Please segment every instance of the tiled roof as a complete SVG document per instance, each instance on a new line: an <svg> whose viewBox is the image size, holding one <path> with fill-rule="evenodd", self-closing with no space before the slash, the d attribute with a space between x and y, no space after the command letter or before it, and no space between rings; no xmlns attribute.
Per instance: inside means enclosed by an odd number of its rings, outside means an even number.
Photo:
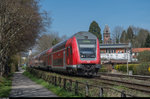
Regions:
<svg viewBox="0 0 150 99"><path fill-rule="evenodd" d="M150 51L150 48L132 48L132 52L139 52L146 51Z"/></svg>

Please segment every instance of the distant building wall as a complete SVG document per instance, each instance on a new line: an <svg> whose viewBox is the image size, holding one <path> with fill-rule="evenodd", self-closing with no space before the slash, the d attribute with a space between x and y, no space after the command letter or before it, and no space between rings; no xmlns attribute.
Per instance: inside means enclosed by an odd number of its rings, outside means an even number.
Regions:
<svg viewBox="0 0 150 99"><path fill-rule="evenodd" d="M128 59L128 62L132 62L131 52L132 54L131 49L131 44L130 43L128 44L101 44L100 46L100 50L101 54L100 52L101 60L102 62L106 62L106 61L110 62L114 63L113 62L117 63L118 60L118 63L122 63L120 62L124 63L127 62Z"/></svg>
<svg viewBox="0 0 150 99"><path fill-rule="evenodd" d="M101 53L101 59L105 59L110 60L112 59L117 60L127 60L128 58L128 62L131 62L131 55L128 53Z"/></svg>

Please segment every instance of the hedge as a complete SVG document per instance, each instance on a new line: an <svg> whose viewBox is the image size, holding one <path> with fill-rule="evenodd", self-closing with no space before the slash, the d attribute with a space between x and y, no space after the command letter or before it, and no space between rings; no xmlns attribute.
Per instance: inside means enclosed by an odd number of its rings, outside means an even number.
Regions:
<svg viewBox="0 0 150 99"><path fill-rule="evenodd" d="M142 63L140 64L128 64L128 69L133 71L133 74L146 75L150 75L150 71L149 73L148 69L150 66L150 64L146 63ZM114 69L119 70L117 71L127 72L127 64L120 64L118 65L119 64L115 65Z"/></svg>

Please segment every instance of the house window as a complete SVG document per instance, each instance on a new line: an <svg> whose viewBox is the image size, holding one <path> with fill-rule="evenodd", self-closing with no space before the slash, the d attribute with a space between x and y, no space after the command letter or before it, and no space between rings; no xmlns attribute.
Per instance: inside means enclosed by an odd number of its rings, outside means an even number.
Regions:
<svg viewBox="0 0 150 99"><path fill-rule="evenodd" d="M114 49L114 53L116 53L116 49Z"/></svg>
<svg viewBox="0 0 150 99"><path fill-rule="evenodd" d="M125 54L127 51L125 48L124 50Z"/></svg>
<svg viewBox="0 0 150 99"><path fill-rule="evenodd" d="M108 53L108 49L106 49L106 53Z"/></svg>
<svg viewBox="0 0 150 99"><path fill-rule="evenodd" d="M114 51L112 48L111 52L113 53Z"/></svg>
<svg viewBox="0 0 150 99"><path fill-rule="evenodd" d="M111 53L110 49L109 48L109 53Z"/></svg>

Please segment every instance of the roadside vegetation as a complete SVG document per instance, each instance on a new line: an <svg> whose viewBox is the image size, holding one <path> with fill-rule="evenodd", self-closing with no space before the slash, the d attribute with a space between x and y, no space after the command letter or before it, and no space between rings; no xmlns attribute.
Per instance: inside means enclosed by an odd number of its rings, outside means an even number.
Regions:
<svg viewBox="0 0 150 99"><path fill-rule="evenodd" d="M148 70L150 66L150 64L148 63L141 63L139 64L128 64L128 68L130 72L131 70L133 74L136 75L150 75L150 71ZM115 65L114 69L124 73L128 72L127 71L127 64L118 64L120 65Z"/></svg>
<svg viewBox="0 0 150 99"><path fill-rule="evenodd" d="M24 66L20 67L24 70L26 70L26 66Z"/></svg>
<svg viewBox="0 0 150 99"><path fill-rule="evenodd" d="M130 69L132 71L134 75L150 75L150 51L142 51L144 52L140 52L137 58L139 62L139 64L128 64L129 71ZM114 66L114 70L115 69L122 72L127 72L127 64L118 64Z"/></svg>
<svg viewBox="0 0 150 99"><path fill-rule="evenodd" d="M11 91L12 79L11 81L12 77L12 74L10 74L7 78L1 77L0 78L0 97L9 97L10 91Z"/></svg>
<svg viewBox="0 0 150 99"><path fill-rule="evenodd" d="M34 76L30 73L26 71L23 74L28 77L32 80L39 84L40 84L45 87L49 89L51 91L57 95L61 97L85 97L85 85L81 84L78 84L78 89L79 87L78 92L79 92L78 95L75 95L75 93L72 89L72 91L68 91L66 90L62 87L60 88L59 86L55 86L50 83L49 83L42 79ZM50 73L42 71L37 70L35 71L40 71L38 72L40 75L42 73L39 73L40 72L42 72L43 75L44 74L45 74L53 76L57 76L68 79L72 79L72 80L85 83L88 82L88 84L93 85L101 85L100 83L96 81L96 82L92 80L89 78L83 77L85 78L81 77L71 76L63 75L55 73ZM89 95L93 97L98 97L97 95L99 92L99 86L98 88L92 87L91 87L89 91ZM103 95L103 97L107 97L108 96L109 98L109 94L105 92L107 92L106 89ZM75 85L73 82L73 87L74 89ZM66 86L69 86L67 82ZM94 95L91 94L96 94Z"/></svg>
<svg viewBox="0 0 150 99"><path fill-rule="evenodd" d="M13 55L15 56L11 56L9 61L7 65L8 65L8 75L2 76L0 76L0 97L9 97L10 91L11 91L12 81L12 76L14 72L18 70L18 62L19 56L17 55Z"/></svg>
<svg viewBox="0 0 150 99"><path fill-rule="evenodd" d="M59 87L60 86L55 86L51 84L40 78L40 79L37 77L33 75L26 71L22 74L24 75L30 78L30 79L38 84L42 85L43 86L57 95L61 97L79 97L81 96L76 96L73 92L69 92L64 89Z"/></svg>
<svg viewBox="0 0 150 99"><path fill-rule="evenodd" d="M99 72L111 72L112 68L110 65L106 65L106 63L104 66L103 64L99 70Z"/></svg>
<svg viewBox="0 0 150 99"><path fill-rule="evenodd" d="M108 85L101 82L101 80L95 80L91 78L84 77L70 76L57 73L53 73L39 70L35 69L32 69L32 72L31 71L31 69L29 68L26 69L31 72L30 74L29 72L25 71L24 74L24 75L28 77L37 83L42 85L43 86L47 88L57 95L61 97L85 97L85 87L86 89L85 85L79 83L78 86L79 90L78 88L79 93L83 93L82 94L78 94L78 96L75 95L74 90L74 89L71 90L74 92L68 91L67 91L68 89L67 90L63 88L62 87L63 87L64 83L62 79L63 84L62 82L61 86L63 86L60 88L59 86L55 86L51 84L52 82L52 75L53 77L55 76L63 78L70 79L74 81L76 81L84 83L88 82L88 85L94 85L104 87L106 87L104 89L103 97L120 97L121 93L116 92L115 90L116 90L118 90L123 91L124 89L125 93L126 93L137 96L147 96L147 94L143 93L141 93L141 92L129 89L125 87L121 87L109 86ZM95 87L89 86L90 90L89 88L89 96L94 97L99 97L99 91L100 91L99 87ZM49 83L45 81L47 79L47 75L49 80L51 83ZM116 89L114 90L108 88L106 88L107 86L114 89L114 88ZM68 88L69 86L68 84L70 83L66 83L66 87ZM74 88L75 83L71 83L73 84L73 87L72 88ZM139 94L135 94L138 92L140 93ZM31 73L32 73L34 73L32 75ZM42 76L42 80L41 78ZM50 76L50 80L49 78ZM45 80L43 80L44 78Z"/></svg>

